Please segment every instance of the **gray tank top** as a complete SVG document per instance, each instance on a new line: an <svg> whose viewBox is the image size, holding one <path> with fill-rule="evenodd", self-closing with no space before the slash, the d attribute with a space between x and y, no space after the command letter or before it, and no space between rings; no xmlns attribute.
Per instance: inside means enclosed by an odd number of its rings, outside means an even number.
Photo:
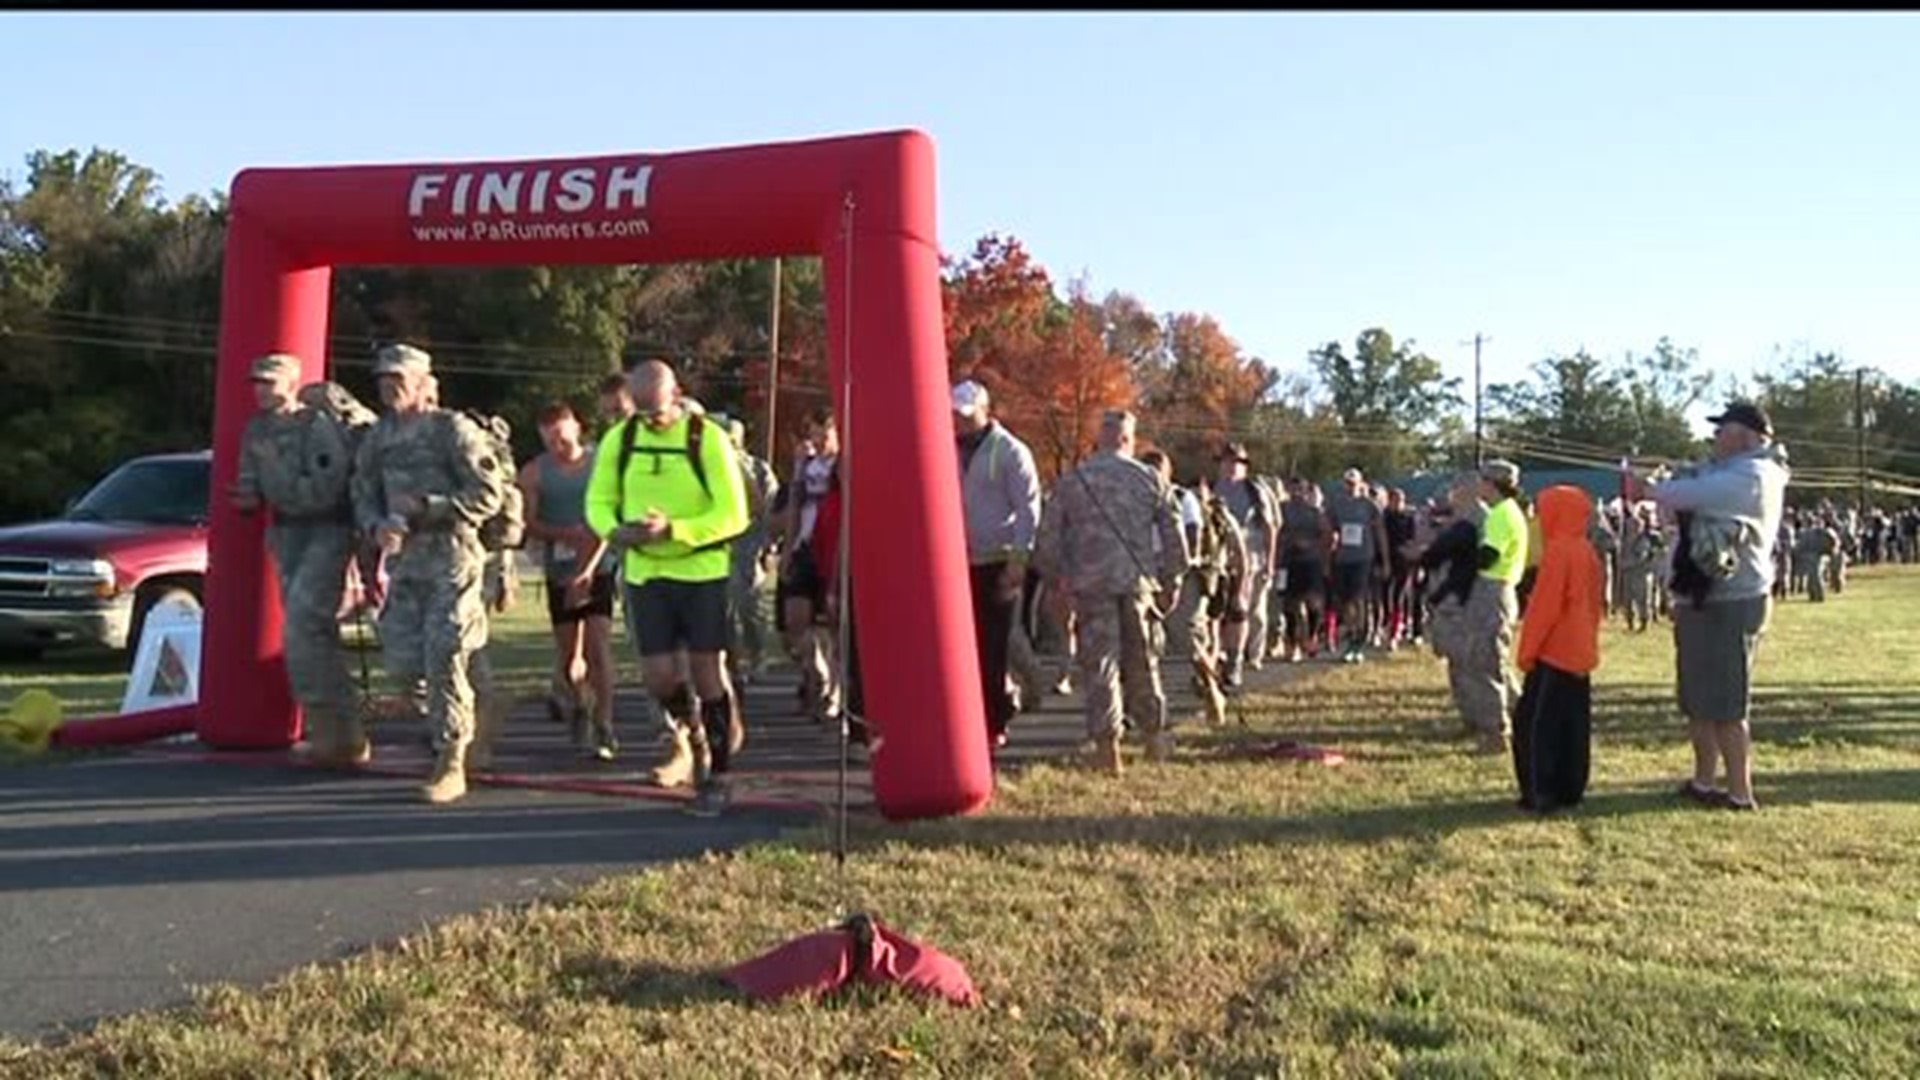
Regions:
<svg viewBox="0 0 1920 1080"><path fill-rule="evenodd" d="M550 454L543 453L538 460L539 490L538 504L534 509L534 520L543 525L558 527L577 527L585 524L585 496L593 466L593 450L589 449L586 455L574 470L563 469ZM570 544L548 542L545 562L549 575L577 573L578 560L586 554ZM611 559L603 559L602 572L612 566Z"/></svg>

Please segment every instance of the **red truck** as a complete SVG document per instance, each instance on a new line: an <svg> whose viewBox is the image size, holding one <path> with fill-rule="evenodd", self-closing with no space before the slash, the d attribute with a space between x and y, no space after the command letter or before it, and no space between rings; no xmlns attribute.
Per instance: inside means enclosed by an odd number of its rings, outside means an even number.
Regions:
<svg viewBox="0 0 1920 1080"><path fill-rule="evenodd" d="M56 646L93 645L130 652L136 646L147 611L169 597L198 606L207 565L211 452L143 456L120 465L53 520L0 528L0 651L30 657Z"/></svg>

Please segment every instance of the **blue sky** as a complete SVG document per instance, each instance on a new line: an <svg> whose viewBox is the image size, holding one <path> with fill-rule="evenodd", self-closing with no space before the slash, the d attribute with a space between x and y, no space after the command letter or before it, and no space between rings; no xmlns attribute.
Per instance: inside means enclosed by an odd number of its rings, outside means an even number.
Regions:
<svg viewBox="0 0 1920 1080"><path fill-rule="evenodd" d="M1313 346L1381 324L1470 379L1473 333L1485 331L1488 381L1518 377L1541 355L1583 347L1602 357L1645 351L1664 333L1736 376L1810 346L1916 380L1920 357L1907 322L1920 284L1920 143L1911 132L1920 94L1920 20L1911 15L1540 15L1449 14L961 15L44 15L0 14L9 59L0 74L0 172L19 180L31 149L109 146L159 171L171 196L222 187L245 166L510 158L696 148L914 126L937 141L941 243L958 254L989 229L1017 234L1059 281L1085 273L1096 291L1127 289L1155 310L1209 311L1248 351L1295 370Z"/></svg>

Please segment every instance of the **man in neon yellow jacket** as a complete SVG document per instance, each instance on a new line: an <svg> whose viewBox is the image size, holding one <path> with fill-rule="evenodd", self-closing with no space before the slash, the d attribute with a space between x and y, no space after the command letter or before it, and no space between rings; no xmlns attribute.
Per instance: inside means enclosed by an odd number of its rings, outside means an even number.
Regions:
<svg viewBox="0 0 1920 1080"><path fill-rule="evenodd" d="M655 781L667 787L697 781L692 813L716 816L727 804L725 781L733 753L743 742L743 728L723 660L728 638L728 598L732 543L751 523L736 453L729 435L687 408L671 366L655 359L637 365L628 376L637 412L602 436L586 495L587 526L622 552L623 587L649 690L670 717L672 744L667 761L655 772ZM675 654L684 647L702 722L693 724L696 703L680 674Z"/></svg>
<svg viewBox="0 0 1920 1080"><path fill-rule="evenodd" d="M1491 459L1480 468L1481 500L1487 507L1481 528L1480 571L1462 616L1463 663L1451 666L1455 695L1472 730L1479 735L1478 751L1487 754L1506 753L1511 730L1510 708L1518 699L1521 687L1512 661L1519 610L1516 589L1528 565L1529 520L1519 501L1519 468L1511 462Z"/></svg>

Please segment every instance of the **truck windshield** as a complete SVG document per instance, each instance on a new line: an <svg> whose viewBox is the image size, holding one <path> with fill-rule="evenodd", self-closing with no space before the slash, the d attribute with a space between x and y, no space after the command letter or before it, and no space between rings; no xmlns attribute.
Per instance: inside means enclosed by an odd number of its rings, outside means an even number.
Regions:
<svg viewBox="0 0 1920 1080"><path fill-rule="evenodd" d="M208 518L210 463L201 459L135 461L120 467L91 489L67 514L67 520L131 522L153 524L203 524Z"/></svg>

